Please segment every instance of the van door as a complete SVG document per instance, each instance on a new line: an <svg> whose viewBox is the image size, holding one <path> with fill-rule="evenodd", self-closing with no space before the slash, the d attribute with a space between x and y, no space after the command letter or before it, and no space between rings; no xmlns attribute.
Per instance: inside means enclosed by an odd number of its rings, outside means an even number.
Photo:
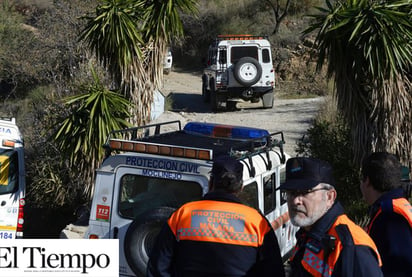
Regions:
<svg viewBox="0 0 412 277"><path fill-rule="evenodd" d="M204 188L207 188L208 181L206 177L158 170L150 173L145 169L120 167L116 172L113 200L113 211L110 222L110 238L119 238L119 252L120 272L122 276L127 276L144 275L145 270L148 259L148 252L152 246L160 229L173 211L184 203L191 201L200 199L205 192Z"/></svg>
<svg viewBox="0 0 412 277"><path fill-rule="evenodd" d="M288 256L287 254L291 251L294 245L294 228L290 223L288 216L288 210L287 203L278 198L278 190L276 190L276 182L280 180L278 178L279 172L277 175L278 170L272 170L260 175L258 175L252 179L245 182L242 191L237 195L242 202L244 204L259 210L263 213L270 223L276 234L282 257L285 261Z"/></svg>
<svg viewBox="0 0 412 277"><path fill-rule="evenodd" d="M281 254L284 259L287 259L289 254L293 248L295 243L295 234L298 228L292 225L289 219L288 207L285 199L281 197L281 194L278 188L280 184L282 176L284 175L284 167L277 167L275 171L268 174L262 174L263 182L263 187L264 213L270 222L276 234L279 244L281 250Z"/></svg>
<svg viewBox="0 0 412 277"><path fill-rule="evenodd" d="M286 199L286 195L279 190L280 184L285 182L286 174L285 166L277 168L277 175L275 187L276 198L277 203L279 203L280 212L280 216L277 225L282 225L282 235L284 247L284 250L281 255L285 258L289 258L290 255L296 243L296 236L295 238L296 233L299 229L299 227L294 226L290 220L288 209L287 201Z"/></svg>
<svg viewBox="0 0 412 277"><path fill-rule="evenodd" d="M20 202L24 200L24 176L20 176L19 172L23 165L23 156L19 162L19 152L14 149L4 149L0 148L0 239L14 239L22 236L22 227L23 221L19 222L19 215L22 215L23 211L21 206L25 204Z"/></svg>

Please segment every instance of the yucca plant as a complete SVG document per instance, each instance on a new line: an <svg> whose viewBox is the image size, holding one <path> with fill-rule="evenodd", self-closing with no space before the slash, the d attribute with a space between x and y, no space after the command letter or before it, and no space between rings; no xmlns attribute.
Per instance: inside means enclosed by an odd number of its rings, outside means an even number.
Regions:
<svg viewBox="0 0 412 277"><path fill-rule="evenodd" d="M183 34L183 27L180 17L180 12L196 13L196 0L165 0L161 1L131 0L103 0L101 5L97 6L95 16L87 17L87 23L79 39L85 41L96 55L99 61L106 65L125 95L129 98L134 105L132 123L139 125L146 123L150 118L151 107L155 88L161 84L163 76L163 62L167 46L175 39L181 38Z"/></svg>
<svg viewBox="0 0 412 277"><path fill-rule="evenodd" d="M105 88L94 70L92 69L94 83L84 87L84 93L67 99L65 104L70 111L69 116L62 121L52 137L56 143L58 148L67 158L71 168L77 170L80 176L83 176L86 185L83 192L85 196L91 196L92 181L94 176L94 171L102 160L104 153L103 145L107 137L111 131L130 127L129 120L131 107L130 102L117 92L111 91Z"/></svg>
<svg viewBox="0 0 412 277"><path fill-rule="evenodd" d="M412 0L386 1L362 0L330 1L326 0L326 8L318 8L320 13L313 16L314 22L305 30L306 34L317 31L316 46L318 58L317 64L319 71L326 62L328 76L334 80L338 108L344 117L351 130L351 136L354 143L354 156L357 164L372 151L388 151L396 154L401 157L402 162L410 163L412 159L412 101L411 88L412 40Z"/></svg>

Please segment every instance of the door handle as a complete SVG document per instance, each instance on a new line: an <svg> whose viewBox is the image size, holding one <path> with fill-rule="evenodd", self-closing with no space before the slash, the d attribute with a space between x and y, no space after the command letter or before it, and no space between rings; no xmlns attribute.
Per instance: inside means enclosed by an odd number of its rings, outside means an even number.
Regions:
<svg viewBox="0 0 412 277"><path fill-rule="evenodd" d="M118 227L114 227L113 232L113 238L116 239L118 238L119 228Z"/></svg>

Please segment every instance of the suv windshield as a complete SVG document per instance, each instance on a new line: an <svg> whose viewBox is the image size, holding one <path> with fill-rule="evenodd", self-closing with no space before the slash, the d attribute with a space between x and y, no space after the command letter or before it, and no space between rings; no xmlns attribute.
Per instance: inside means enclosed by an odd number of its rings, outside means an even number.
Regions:
<svg viewBox="0 0 412 277"><path fill-rule="evenodd" d="M127 174L122 177L121 184L119 211L120 215L127 218L133 218L145 212L158 207L174 207L176 208L187 202L200 199L202 196L202 189L199 183L187 181L166 179L148 177L137 175Z"/></svg>
<svg viewBox="0 0 412 277"><path fill-rule="evenodd" d="M17 152L13 150L7 149L0 149L0 194L5 194L13 192L17 189L18 179L18 159Z"/></svg>

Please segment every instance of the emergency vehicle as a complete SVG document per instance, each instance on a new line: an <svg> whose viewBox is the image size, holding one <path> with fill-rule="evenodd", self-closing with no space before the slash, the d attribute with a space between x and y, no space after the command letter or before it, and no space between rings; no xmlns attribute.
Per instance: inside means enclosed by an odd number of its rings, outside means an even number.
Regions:
<svg viewBox="0 0 412 277"><path fill-rule="evenodd" d="M187 202L200 199L207 192L210 174L214 158L220 155L230 155L236 157L244 164L243 181L243 189L239 196L244 203L259 210L268 218L277 235L282 255L286 261L294 245L297 228L292 225L289 219L286 201L281 196L281 192L277 189L285 175L285 163L289 157L283 150L284 138L282 132L272 133L262 129L209 123L189 122L182 128L180 121L171 121L111 132L105 144L106 157L96 174L95 189L91 209L89 225L84 238L97 239L110 238L119 239L120 257L120 276L144 276L149 253L159 231L167 219L176 208Z"/></svg>
<svg viewBox="0 0 412 277"><path fill-rule="evenodd" d="M0 118L0 204L0 239L14 239L23 237L23 210L25 202L25 172L24 161L23 138L16 124L15 118Z"/></svg>
<svg viewBox="0 0 412 277"><path fill-rule="evenodd" d="M275 73L272 60L271 49L271 45L267 36L260 36L245 34L238 35L218 35L214 41L209 45L207 59L202 78L202 94L204 102L210 102L213 111L218 111L223 109L227 109L231 110L236 108L236 103L242 101L249 101L253 103L258 103L261 99L264 108L272 108L274 99Z"/></svg>

